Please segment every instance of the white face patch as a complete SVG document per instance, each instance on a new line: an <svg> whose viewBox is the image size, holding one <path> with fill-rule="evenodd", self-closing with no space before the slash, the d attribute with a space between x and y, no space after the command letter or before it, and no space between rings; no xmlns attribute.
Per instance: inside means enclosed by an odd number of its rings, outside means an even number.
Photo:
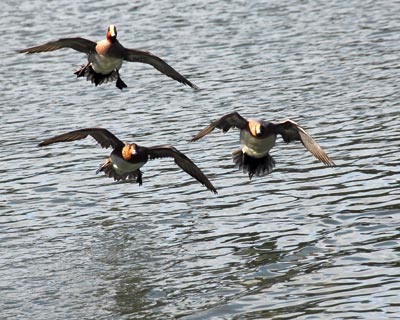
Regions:
<svg viewBox="0 0 400 320"><path fill-rule="evenodd" d="M110 36L112 37L116 37L117 34L115 25L110 25L109 28Z"/></svg>

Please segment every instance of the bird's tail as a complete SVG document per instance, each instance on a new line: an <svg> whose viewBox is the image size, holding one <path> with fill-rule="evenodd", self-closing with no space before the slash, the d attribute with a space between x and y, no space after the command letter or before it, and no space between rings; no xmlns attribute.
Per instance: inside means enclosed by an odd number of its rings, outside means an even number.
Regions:
<svg viewBox="0 0 400 320"><path fill-rule="evenodd" d="M245 173L248 173L250 180L254 175L259 176L268 174L272 171L275 166L275 160L268 153L266 156L259 158L252 157L243 152L240 148L237 150L233 151L232 155L235 165Z"/></svg>
<svg viewBox="0 0 400 320"><path fill-rule="evenodd" d="M86 77L87 80L92 82L96 86L116 80L116 86L120 89L127 87L127 85L120 79L119 74L117 70L113 70L113 71L106 75L95 72L90 63L88 63L84 65L82 65L82 67L73 74L76 74L78 78L79 77Z"/></svg>

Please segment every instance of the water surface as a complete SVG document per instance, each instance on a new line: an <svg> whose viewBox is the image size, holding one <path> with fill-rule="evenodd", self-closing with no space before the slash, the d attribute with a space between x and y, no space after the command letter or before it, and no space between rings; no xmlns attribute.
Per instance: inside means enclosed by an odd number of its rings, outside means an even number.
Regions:
<svg viewBox="0 0 400 320"><path fill-rule="evenodd" d="M0 313L2 319L393 319L400 314L399 250L400 202L399 151L400 147L399 74L400 7L393 1L250 1L186 1L178 5L168 1L79 1L23 1L18 8L13 1L4 2L1 14L3 30L1 97L0 242ZM230 153L239 146L237 130L224 134L217 131L191 145L188 140L210 122L233 110L247 117L277 121L291 117L306 129L337 163L336 169L322 166L299 144L285 145L280 139L272 153L278 165L272 174L251 180L233 166ZM102 39L109 23L117 24L119 39L124 46L148 50L161 57L203 89L196 91L171 80L146 65L125 63L120 75L130 88L121 92L112 84L96 87L72 74L86 60L82 54L68 50L32 55L15 54L15 50L63 37L80 36L95 40ZM144 184L116 183L94 172L108 154L91 139L41 148L36 147L42 139L71 130L93 126L106 127L122 140L145 145L172 144L191 158L203 169L220 193L215 196L166 159L151 161L144 167Z"/></svg>

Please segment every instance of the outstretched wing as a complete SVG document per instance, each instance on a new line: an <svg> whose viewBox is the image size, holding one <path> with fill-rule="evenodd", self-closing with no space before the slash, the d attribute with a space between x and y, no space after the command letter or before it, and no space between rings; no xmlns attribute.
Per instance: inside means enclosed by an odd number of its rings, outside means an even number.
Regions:
<svg viewBox="0 0 400 320"><path fill-rule="evenodd" d="M218 192L209 180L199 168L186 156L175 148L171 146L167 145L163 145L161 146L157 146L146 148L148 154L150 159L169 157L174 158L176 164L183 170L202 184L206 186L210 190L216 194Z"/></svg>
<svg viewBox="0 0 400 320"><path fill-rule="evenodd" d="M317 159L323 163L328 166L335 166L335 165L325 152L306 131L302 128L295 122L291 120L285 120L275 125L276 133L281 135L284 141L287 143L294 141L300 141L309 152L314 155Z"/></svg>
<svg viewBox="0 0 400 320"><path fill-rule="evenodd" d="M89 135L93 137L103 148L109 148L110 146L115 149L116 148L124 145L124 143L119 140L116 136L109 131L105 129L101 128L86 128L84 129L76 130L47 139L40 143L39 146L46 146L53 143L80 140L85 138Z"/></svg>
<svg viewBox="0 0 400 320"><path fill-rule="evenodd" d="M77 51L82 52L88 54L94 51L96 46L95 42L79 37L73 38L65 38L54 41L51 41L44 44L24 49L17 51L20 53L33 53L53 51L64 48L71 48Z"/></svg>
<svg viewBox="0 0 400 320"><path fill-rule="evenodd" d="M248 124L248 121L241 116L238 112L234 112L225 115L219 119L213 122L207 127L200 132L194 137L191 140L192 142L197 140L203 137L214 130L216 128L217 128L221 129L224 133L228 131L230 128L235 127L241 129L245 129Z"/></svg>
<svg viewBox="0 0 400 320"><path fill-rule="evenodd" d="M149 64L151 65L160 72L175 80L191 87L195 89L199 89L196 85L192 83L183 76L163 60L160 58L154 55L149 52L133 49L125 49L125 53L124 60L132 62L139 62Z"/></svg>

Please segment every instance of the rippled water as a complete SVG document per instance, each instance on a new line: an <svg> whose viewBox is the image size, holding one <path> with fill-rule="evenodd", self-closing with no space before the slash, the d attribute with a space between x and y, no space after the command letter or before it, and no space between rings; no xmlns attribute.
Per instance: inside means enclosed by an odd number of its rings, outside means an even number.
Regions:
<svg viewBox="0 0 400 320"><path fill-rule="evenodd" d="M0 15L3 26L1 97L0 242L0 314L2 319L355 319L398 319L400 313L399 176L400 121L399 96L400 6L394 1L187 1L180 3L155 1L34 1L4 2ZM187 141L212 120L235 110L246 116L274 121L291 118L308 130L337 164L336 168L324 167L298 144L286 145L279 140L272 153L278 164L272 175L251 180L233 166L230 152L239 146L237 130L224 135L218 131L191 145ZM148 66L126 62L120 74L130 88L121 92L112 85L96 87L72 74L85 60L84 55L69 50L33 55L15 54L15 50L67 36L81 36L94 40L103 39L108 23L117 24L120 41L128 47L146 49L163 58L203 89L197 92L162 75ZM145 145L172 144L192 158L210 178L220 193L216 197L166 159L149 162L144 168L144 184L116 183L94 172L108 154L89 139L42 148L36 146L44 138L90 125L106 127L123 140Z"/></svg>

